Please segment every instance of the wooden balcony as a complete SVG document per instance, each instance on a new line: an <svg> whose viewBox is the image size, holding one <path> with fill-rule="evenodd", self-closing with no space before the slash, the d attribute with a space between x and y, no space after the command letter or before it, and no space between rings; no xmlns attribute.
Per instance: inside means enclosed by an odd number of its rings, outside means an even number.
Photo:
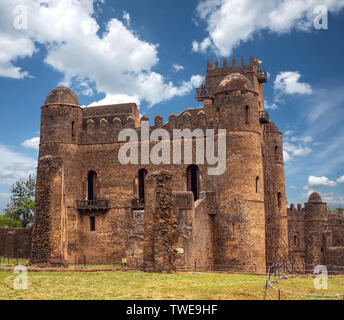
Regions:
<svg viewBox="0 0 344 320"><path fill-rule="evenodd" d="M258 75L257 75L259 83L266 83L267 81L267 72L262 70L259 70L258 73Z"/></svg>
<svg viewBox="0 0 344 320"><path fill-rule="evenodd" d="M264 111L260 111L260 123L269 123L270 119L269 121L269 116L268 112Z"/></svg>
<svg viewBox="0 0 344 320"><path fill-rule="evenodd" d="M105 211L109 209L109 200L101 199L97 199L99 200L76 200L76 209L84 212L91 211Z"/></svg>
<svg viewBox="0 0 344 320"><path fill-rule="evenodd" d="M203 100L208 98L209 99L213 97L213 92L211 90L207 89L203 86L199 87L201 88L196 88L195 91L195 98L199 101L203 101Z"/></svg>

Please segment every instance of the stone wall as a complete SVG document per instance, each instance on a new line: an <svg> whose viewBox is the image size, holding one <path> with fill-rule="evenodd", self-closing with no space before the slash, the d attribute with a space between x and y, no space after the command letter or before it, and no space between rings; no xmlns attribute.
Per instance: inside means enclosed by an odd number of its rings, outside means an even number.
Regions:
<svg viewBox="0 0 344 320"><path fill-rule="evenodd" d="M326 203L323 203L319 194L313 192L303 209L300 203L296 209L293 203L287 211L288 215L289 252L290 255L301 268L308 270L312 270L312 266L322 264L329 266L344 266L344 215L328 213Z"/></svg>
<svg viewBox="0 0 344 320"><path fill-rule="evenodd" d="M4 257L15 258L25 258L29 259L31 254L32 229L33 228L0 228L0 256Z"/></svg>
<svg viewBox="0 0 344 320"><path fill-rule="evenodd" d="M172 173L167 171L160 171L162 172L151 173L147 176L146 181L145 214L144 221L144 238L143 261L143 268L145 271L166 272L171 272L176 271L177 243L179 239L179 235L176 214L176 208L173 197L172 190Z"/></svg>

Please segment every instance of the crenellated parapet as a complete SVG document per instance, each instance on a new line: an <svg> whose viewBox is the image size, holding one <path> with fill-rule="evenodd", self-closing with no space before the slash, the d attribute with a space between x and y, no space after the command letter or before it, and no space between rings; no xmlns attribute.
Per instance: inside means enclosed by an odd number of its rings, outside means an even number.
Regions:
<svg viewBox="0 0 344 320"><path fill-rule="evenodd" d="M214 64L207 61L206 77L202 84L200 88L196 88L195 93L196 99L199 101L205 101L209 99L213 99L216 90L223 78L231 74L240 74L248 78L251 82L254 88L257 93L261 93L262 89L261 85L267 81L267 75L266 71L260 69L260 64L257 58L250 57L249 64L245 64L245 60L243 56L241 60L241 65L237 65L235 57L232 60L232 64L229 66L226 58L224 58L221 66L218 59L216 59ZM263 100L261 103L264 104Z"/></svg>

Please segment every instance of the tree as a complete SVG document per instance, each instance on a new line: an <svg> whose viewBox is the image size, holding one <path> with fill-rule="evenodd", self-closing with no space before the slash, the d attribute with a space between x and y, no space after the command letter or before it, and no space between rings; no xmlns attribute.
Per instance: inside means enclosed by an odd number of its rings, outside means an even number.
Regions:
<svg viewBox="0 0 344 320"><path fill-rule="evenodd" d="M11 218L6 214L2 215L0 215L0 227L21 228L19 227L22 227L22 223L19 221Z"/></svg>
<svg viewBox="0 0 344 320"><path fill-rule="evenodd" d="M344 210L344 208L337 208L334 210L333 210L328 207L328 212L334 214L343 214Z"/></svg>
<svg viewBox="0 0 344 320"><path fill-rule="evenodd" d="M343 214L344 208L336 208L336 212L340 214Z"/></svg>
<svg viewBox="0 0 344 320"><path fill-rule="evenodd" d="M20 221L24 228L28 227L32 225L34 211L35 199L34 201L35 193L35 187L36 183L35 178L30 175L27 180L20 180L15 183L10 190L11 194L11 199L5 210L5 216L10 219Z"/></svg>

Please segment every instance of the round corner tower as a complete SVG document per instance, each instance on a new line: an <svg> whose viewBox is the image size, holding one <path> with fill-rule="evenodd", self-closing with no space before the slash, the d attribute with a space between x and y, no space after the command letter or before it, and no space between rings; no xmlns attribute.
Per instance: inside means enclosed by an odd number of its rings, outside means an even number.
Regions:
<svg viewBox="0 0 344 320"><path fill-rule="evenodd" d="M250 66L216 68L207 70L207 78L211 72L217 72L218 81L214 89L214 93L212 107L214 111L214 127L220 129L226 129L226 170L224 174L215 177L218 208L215 218L214 242L215 250L215 265L224 265L231 266L236 269L260 273L265 272L265 219L264 196L264 177L262 151L262 125L260 120L262 85L257 78L255 61L251 60Z"/></svg>
<svg viewBox="0 0 344 320"><path fill-rule="evenodd" d="M285 261L289 259L288 238L288 225L287 210L284 168L283 153L282 134L278 129L274 122L270 120L264 127L263 134L263 143L262 147L263 151L264 173L265 199L266 227L266 256L267 266L275 262Z"/></svg>
<svg viewBox="0 0 344 320"><path fill-rule="evenodd" d="M305 263L311 265L315 265L324 264L324 252L325 248L324 243L324 235L327 228L328 221L327 210L327 204L323 202L319 194L314 191L310 196L307 203L305 203L305 221L304 228L305 248L306 248L305 255Z"/></svg>
<svg viewBox="0 0 344 320"><path fill-rule="evenodd" d="M76 95L69 89L65 87L57 87L49 93L41 109L41 122L40 141L41 145L48 143L75 143L79 132L80 132L82 124L82 109L79 105Z"/></svg>
<svg viewBox="0 0 344 320"><path fill-rule="evenodd" d="M39 155L37 171L36 195L32 247L31 263L39 265L64 265L66 260L67 250L67 212L68 200L65 195L71 192L65 187L74 185L65 179L70 179L70 175L66 172L65 167L71 168L77 178L78 152L77 138L82 126L82 110L79 106L78 100L76 96L70 89L63 87L59 87L52 90L48 95L41 109L41 125ZM74 163L74 166L65 164Z"/></svg>

